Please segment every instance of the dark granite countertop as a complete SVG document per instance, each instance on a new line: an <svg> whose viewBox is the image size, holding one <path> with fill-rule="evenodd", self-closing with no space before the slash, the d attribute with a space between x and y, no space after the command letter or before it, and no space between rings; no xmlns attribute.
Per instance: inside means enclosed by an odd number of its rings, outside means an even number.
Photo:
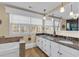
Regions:
<svg viewBox="0 0 79 59"><path fill-rule="evenodd" d="M7 37L3 36L1 37L0 38L0 44L7 43L16 42L20 42L20 40L24 37L20 36L13 36L15 37L9 36L5 36Z"/></svg>
<svg viewBox="0 0 79 59"><path fill-rule="evenodd" d="M57 37L45 35L36 35L38 36L49 40L55 42L59 44L61 44L68 47L78 50L79 50L79 41L76 41L75 39L71 41L72 40L68 40L62 37ZM60 42L61 41L66 41L72 43L72 44Z"/></svg>

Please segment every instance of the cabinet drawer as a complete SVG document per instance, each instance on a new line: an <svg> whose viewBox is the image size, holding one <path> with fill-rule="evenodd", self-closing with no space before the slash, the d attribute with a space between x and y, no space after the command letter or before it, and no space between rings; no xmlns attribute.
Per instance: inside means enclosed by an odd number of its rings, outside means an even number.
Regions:
<svg viewBox="0 0 79 59"><path fill-rule="evenodd" d="M60 45L60 50L61 50L70 54L74 56L72 57L77 56L79 57L79 51L69 47L62 45Z"/></svg>
<svg viewBox="0 0 79 59"><path fill-rule="evenodd" d="M50 41L46 39L43 39L43 50L49 57L50 55Z"/></svg>
<svg viewBox="0 0 79 59"><path fill-rule="evenodd" d="M61 50L59 52L59 56L62 57L74 57L74 55L68 53L68 52Z"/></svg>
<svg viewBox="0 0 79 59"><path fill-rule="evenodd" d="M58 50L59 52L59 44L52 41L51 42L51 48L50 52L51 50L50 55L52 57L59 57Z"/></svg>
<svg viewBox="0 0 79 59"><path fill-rule="evenodd" d="M50 45L47 45L46 48L46 53L49 57L50 55Z"/></svg>

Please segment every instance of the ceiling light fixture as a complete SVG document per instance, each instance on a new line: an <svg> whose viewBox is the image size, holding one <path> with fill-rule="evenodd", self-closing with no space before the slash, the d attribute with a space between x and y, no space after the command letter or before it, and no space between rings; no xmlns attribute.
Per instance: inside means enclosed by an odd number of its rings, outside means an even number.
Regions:
<svg viewBox="0 0 79 59"><path fill-rule="evenodd" d="M74 14L72 10L72 4L71 7L70 16L73 16Z"/></svg>
<svg viewBox="0 0 79 59"><path fill-rule="evenodd" d="M46 20L46 16L44 16L43 19Z"/></svg>
<svg viewBox="0 0 79 59"><path fill-rule="evenodd" d="M45 13L46 9L44 9L44 14L43 19L46 20L46 16Z"/></svg>
<svg viewBox="0 0 79 59"><path fill-rule="evenodd" d="M78 7L76 11L78 12L74 14L74 19L77 19L79 16Z"/></svg>
<svg viewBox="0 0 79 59"><path fill-rule="evenodd" d="M73 16L74 15L72 10L70 13L70 16Z"/></svg>
<svg viewBox="0 0 79 59"><path fill-rule="evenodd" d="M79 16L79 14L74 14L73 17L75 19L77 19Z"/></svg>
<svg viewBox="0 0 79 59"><path fill-rule="evenodd" d="M54 19L55 18L52 18L52 22Z"/></svg>
<svg viewBox="0 0 79 59"><path fill-rule="evenodd" d="M61 5L60 12L63 13L64 11L63 1Z"/></svg>

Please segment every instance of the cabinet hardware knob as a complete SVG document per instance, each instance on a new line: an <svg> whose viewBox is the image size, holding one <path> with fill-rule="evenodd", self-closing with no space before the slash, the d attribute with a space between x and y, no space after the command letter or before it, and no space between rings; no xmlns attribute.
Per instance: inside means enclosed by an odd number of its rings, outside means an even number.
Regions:
<svg viewBox="0 0 79 59"><path fill-rule="evenodd" d="M62 55L62 53L58 51L58 54L61 55Z"/></svg>

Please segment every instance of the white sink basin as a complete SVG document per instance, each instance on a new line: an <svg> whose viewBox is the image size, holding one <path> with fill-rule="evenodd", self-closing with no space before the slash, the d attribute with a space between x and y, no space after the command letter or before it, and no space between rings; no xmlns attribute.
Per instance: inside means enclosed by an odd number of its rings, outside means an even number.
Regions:
<svg viewBox="0 0 79 59"><path fill-rule="evenodd" d="M60 40L59 42L69 44L73 44L73 42L71 41Z"/></svg>

